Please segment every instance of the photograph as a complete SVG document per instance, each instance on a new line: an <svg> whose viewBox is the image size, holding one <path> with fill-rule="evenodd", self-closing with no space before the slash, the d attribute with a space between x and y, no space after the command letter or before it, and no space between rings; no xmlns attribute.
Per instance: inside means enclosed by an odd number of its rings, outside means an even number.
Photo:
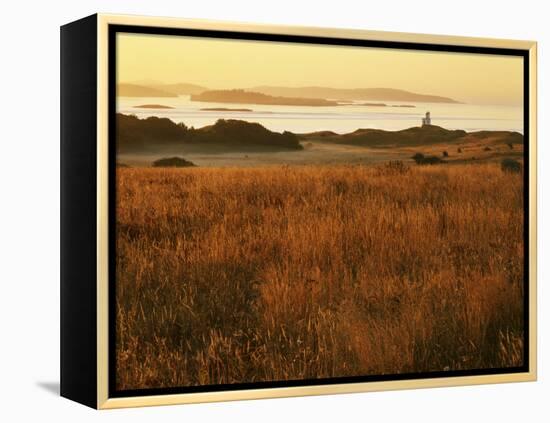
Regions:
<svg viewBox="0 0 550 423"><path fill-rule="evenodd" d="M115 33L112 124L113 208L112 339L113 393L157 389L212 389L387 380L522 372L528 367L528 328L526 302L528 168L524 56L502 50L448 49L402 43L370 46L322 43L316 40L280 40L143 32L123 29Z"/></svg>

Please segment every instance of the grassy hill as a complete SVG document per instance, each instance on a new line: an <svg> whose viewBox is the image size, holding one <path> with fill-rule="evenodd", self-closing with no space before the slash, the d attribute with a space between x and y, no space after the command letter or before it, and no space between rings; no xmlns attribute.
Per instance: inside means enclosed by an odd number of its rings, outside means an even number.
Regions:
<svg viewBox="0 0 550 423"><path fill-rule="evenodd" d="M341 135L328 132L317 132L299 135L301 139L323 141L332 143L368 147L405 147L426 146L438 144L456 144L480 142L487 144L523 144L523 137L520 133L508 131L481 131L469 133L462 130L450 130L434 125L415 127L397 131L388 131L377 129L359 129L351 133Z"/></svg>
<svg viewBox="0 0 550 423"><path fill-rule="evenodd" d="M448 130L438 126L426 126L422 127L415 127L398 131L388 131L376 129L359 129L351 133L323 138L336 143L369 147L387 147L408 145L406 146L423 145L451 141L465 136L466 132L462 130Z"/></svg>
<svg viewBox="0 0 550 423"><path fill-rule="evenodd" d="M220 119L215 124L197 129L188 127L181 123L177 124L166 118L151 117L144 119L131 115L117 114L117 152L150 152L167 147L183 147L188 146L201 147L207 147L211 150L255 151L259 149L271 151L292 150L302 150L297 136L289 132L279 133L270 131L258 123L250 123L245 121Z"/></svg>

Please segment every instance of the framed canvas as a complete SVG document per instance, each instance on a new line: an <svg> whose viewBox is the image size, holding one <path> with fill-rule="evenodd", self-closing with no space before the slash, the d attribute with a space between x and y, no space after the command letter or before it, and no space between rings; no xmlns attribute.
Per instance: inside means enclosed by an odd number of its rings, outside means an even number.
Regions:
<svg viewBox="0 0 550 423"><path fill-rule="evenodd" d="M107 408L490 383L536 380L536 42L349 30L254 25L164 18L94 15L61 27L61 395L94 408Z"/></svg>

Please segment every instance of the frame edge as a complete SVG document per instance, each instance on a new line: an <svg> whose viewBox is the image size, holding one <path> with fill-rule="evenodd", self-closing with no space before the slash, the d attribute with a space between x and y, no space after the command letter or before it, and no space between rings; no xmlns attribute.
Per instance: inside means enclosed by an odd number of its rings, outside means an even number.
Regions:
<svg viewBox="0 0 550 423"><path fill-rule="evenodd" d="M342 394L410 389L434 388L518 382L532 382L537 380L537 311L536 281L537 275L537 133L536 129L537 119L537 43L533 41L485 38L360 30L242 23L193 19L148 17L128 15L98 14L97 25L98 35L97 92L97 184L97 328L97 409L185 404L335 394ZM107 188L108 184L108 59L108 25L137 25L142 26L255 32L356 39L480 47L520 49L528 52L529 64L529 102L530 110L529 123L529 190L530 211L529 244L530 248L529 269L529 371L518 373L405 380L381 382L368 382L326 385L311 385L300 387L268 388L228 391L108 398L108 268L107 264L108 244Z"/></svg>
<svg viewBox="0 0 550 423"><path fill-rule="evenodd" d="M92 15L61 27L61 112L61 164L60 181L61 189L60 222L61 232L60 271L60 294L61 298L60 311L60 353L60 396L67 398L93 408L97 407L94 392L97 384L96 373L97 366L95 346L96 332L95 322L97 318L95 289L96 281L95 263L96 259L95 242L96 187L94 175L96 166L95 95L96 89L96 40L95 23L98 15Z"/></svg>

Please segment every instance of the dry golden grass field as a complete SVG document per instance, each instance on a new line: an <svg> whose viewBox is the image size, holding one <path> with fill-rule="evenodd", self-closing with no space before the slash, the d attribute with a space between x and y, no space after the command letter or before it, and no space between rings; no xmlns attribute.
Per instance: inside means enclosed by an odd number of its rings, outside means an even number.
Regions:
<svg viewBox="0 0 550 423"><path fill-rule="evenodd" d="M523 362L523 186L521 174L504 173L497 164L394 167L380 166L280 166L257 168L117 169L116 248L116 389L132 389L418 372L520 366Z"/></svg>

